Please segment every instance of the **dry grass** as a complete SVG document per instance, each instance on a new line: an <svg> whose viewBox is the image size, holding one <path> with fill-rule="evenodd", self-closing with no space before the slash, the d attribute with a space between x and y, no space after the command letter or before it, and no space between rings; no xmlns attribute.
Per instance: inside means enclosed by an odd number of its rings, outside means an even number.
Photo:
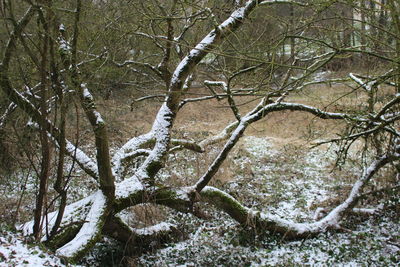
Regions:
<svg viewBox="0 0 400 267"><path fill-rule="evenodd" d="M167 216L166 208L157 205L147 204L141 204L133 207L127 208L129 209L125 210L133 214L131 217L132 220L128 222L133 228L139 228L151 226L161 222L165 221Z"/></svg>
<svg viewBox="0 0 400 267"><path fill-rule="evenodd" d="M245 134L261 137L265 136L286 139L290 142L301 142L330 137L340 132L344 125L342 122L319 119L312 115L300 112L280 112L269 114L266 118L250 126ZM126 92L115 93L112 99L98 101L99 108L109 125L111 140L117 145L136 135L142 134L150 129L157 111L161 104L160 100L151 100L134 103L132 112L131 107L133 96ZM175 122L174 133L179 137L186 137L193 138L198 140L219 132L230 122L235 120L226 100L217 101L213 99L208 101L189 103L179 112ZM306 89L289 97L286 101L302 103L315 106L331 112L342 112L347 111L356 112L366 108L367 96L361 89L355 90L349 86L341 85L330 86L326 85L318 85ZM250 110L257 102L254 98L245 97L237 101L242 114ZM188 97L197 97L209 93L205 88L195 88L189 91ZM385 95L394 93L389 89L384 88L377 98L383 99Z"/></svg>

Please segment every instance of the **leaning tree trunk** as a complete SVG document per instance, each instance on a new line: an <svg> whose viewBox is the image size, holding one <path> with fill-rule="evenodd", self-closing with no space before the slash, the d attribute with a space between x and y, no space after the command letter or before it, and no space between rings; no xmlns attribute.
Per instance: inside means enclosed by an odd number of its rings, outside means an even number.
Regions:
<svg viewBox="0 0 400 267"><path fill-rule="evenodd" d="M233 12L231 16L212 31L190 51L173 72L170 80L168 97L160 109L153 125L151 132L140 140L136 139L130 141L128 147L131 151L138 143L151 141L154 145L150 151L146 151L147 157L134 176L115 185L114 180L114 174L109 154L109 148L106 127L105 123L94 104L93 98L85 84L80 82L74 59L76 52L78 29L75 29L72 45L71 83L79 94L83 109L93 128L96 142L97 173L94 171L90 174L98 179L100 190L82 201L86 204L84 211L79 205L68 206L65 211L65 217L61 223L60 229L64 229L59 234L66 243L58 242L56 236L53 242L59 246L57 253L73 260L77 258L94 245L100 237L106 222L122 209L135 204L143 193L157 200L161 196L160 202L166 202L165 204L189 210L188 206L192 203L195 195L194 190L162 190L154 186L154 177L163 166L169 150L171 129L178 110L183 91L184 84L196 66L207 53L220 44L223 39L242 24L244 19L260 4L267 1L257 1L253 0L247 2L244 7L239 8ZM21 34L22 29L17 28L10 38L9 44L6 48L6 56L1 68L2 88L9 96L10 100L22 108L45 129L52 133L53 128L50 122L37 120L41 114L24 98L13 88L8 78L8 64L11 57L16 39ZM92 162L86 158L77 160L88 169L92 169ZM73 220L71 227L66 227L67 220L71 218L71 214L75 214L77 220ZM80 0L78 0L75 22L79 21ZM67 236L66 232L75 232L71 241ZM19 26L24 27L29 20L20 22ZM48 225L52 227L52 222L56 220L53 215ZM121 159L120 155L126 156L124 149L117 158ZM60 136L59 132L55 131L56 137ZM76 230L68 231L72 227Z"/></svg>

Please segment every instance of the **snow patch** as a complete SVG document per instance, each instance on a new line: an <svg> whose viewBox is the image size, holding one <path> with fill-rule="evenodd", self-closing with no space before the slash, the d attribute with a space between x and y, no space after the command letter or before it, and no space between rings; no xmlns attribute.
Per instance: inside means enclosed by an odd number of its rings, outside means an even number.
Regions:
<svg viewBox="0 0 400 267"><path fill-rule="evenodd" d="M117 199L120 198L125 198L132 194L144 189L143 185L142 184L137 177L133 176L128 179L123 180L123 181L116 184L116 188L115 193Z"/></svg>
<svg viewBox="0 0 400 267"><path fill-rule="evenodd" d="M21 237L16 234L9 232L3 232L0 238L0 267L19 266L31 267L46 266L56 266L61 267L66 265L62 264L60 260L55 256L43 251L37 246L28 246L25 241ZM78 266L76 265L69 265L67 266Z"/></svg>
<svg viewBox="0 0 400 267"><path fill-rule="evenodd" d="M151 226L139 229L134 229L135 233L136 233L139 235L153 235L160 232L165 232L170 230L174 225L169 223L163 222L160 223L152 226Z"/></svg>

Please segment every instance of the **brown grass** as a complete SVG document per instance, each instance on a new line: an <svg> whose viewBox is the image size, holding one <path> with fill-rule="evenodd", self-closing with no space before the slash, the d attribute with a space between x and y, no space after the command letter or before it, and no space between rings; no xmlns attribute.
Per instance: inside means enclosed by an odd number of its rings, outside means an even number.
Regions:
<svg viewBox="0 0 400 267"><path fill-rule="evenodd" d="M111 139L117 146L132 137L146 132L150 129L158 109L161 104L160 100L151 100L140 102L134 102L132 112L130 107L134 96L125 91L117 92L108 100L98 100L98 107L109 126ZM288 140L288 142L304 142L317 139L331 137L340 132L344 124L338 121L322 120L303 112L279 112L270 114L265 118L249 127L246 134L260 137L265 136ZM235 120L226 100L218 101L214 99L208 101L189 103L179 112L175 122L174 131L178 137L191 137L198 140L219 132L230 122ZM308 88L298 93L292 94L286 101L302 103L318 107L331 112L355 112L366 108L367 96L362 89L355 90L349 86L341 85L330 86L326 85L317 85ZM250 110L258 102L252 97L243 97L237 101L242 114ZM188 98L201 96L210 93L204 88L192 88L188 94ZM378 96L383 99L385 95L394 93L390 89L384 88ZM81 120L85 120L83 114Z"/></svg>

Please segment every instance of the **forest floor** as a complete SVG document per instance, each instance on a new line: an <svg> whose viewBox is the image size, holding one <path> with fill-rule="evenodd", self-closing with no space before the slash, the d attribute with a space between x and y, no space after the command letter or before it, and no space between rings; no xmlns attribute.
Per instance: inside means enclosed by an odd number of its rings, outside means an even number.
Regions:
<svg viewBox="0 0 400 267"><path fill-rule="evenodd" d="M243 228L228 216L209 207L200 207L205 212L206 220L160 207L145 205L125 211L120 215L133 225L150 225L164 221L177 225L183 237L177 242L160 247L156 243L153 249L139 256L125 255L125 249L107 238L82 260L82 266L204 266L397 266L400 262L400 206L398 196L372 197L361 203L359 207L377 209L373 215L352 215L347 218L341 231L324 233L309 239L294 241L285 241L273 233L260 233L257 229ZM325 122L305 114L288 112L272 114L262 121L252 125L227 159L211 184L225 190L250 208L274 214L298 222L312 221L317 207L329 208L336 205L345 198L357 176L361 173L362 167L354 159L361 157L355 149L350 151L348 161L335 168L337 146L322 146L311 149L311 142L334 136L343 125L336 122ZM217 133L233 118L224 102L210 101L185 107L178 119L173 133L179 137L186 136L198 140ZM149 129L159 104L135 103L133 112L129 112L130 104L126 101L115 106L117 99L100 102L106 118L110 123L113 144L116 148L134 133L139 135ZM40 246L31 245L19 234L2 225L0 229L0 266L63 266L60 260ZM36 189L36 180L28 174L21 173L17 180L0 183L0 200L4 205L0 212L1 219L9 223L18 223L28 219L34 205L34 193ZM158 175L157 181L176 186L190 185L199 177L218 151L218 146L201 155L185 150L172 155L167 168ZM328 87L319 87L313 91L294 96L291 100L327 107L330 111L358 107L363 99L355 95L350 102L332 101L347 89L332 89ZM78 171L71 185L71 200L87 195L93 188L91 183L81 178ZM385 168L367 189L379 188L383 185L395 182L393 173ZM14 216L15 204L20 202L18 216ZM248 109L250 105L243 100L243 109ZM119 101L125 97L118 96Z"/></svg>
<svg viewBox="0 0 400 267"><path fill-rule="evenodd" d="M258 233L257 230L243 229L227 216L216 211L208 212L209 220L202 221L189 216L176 214L177 218L184 216L189 229L189 238L181 242L142 256L137 259L137 264L145 266L306 266L397 266L400 261L400 231L398 203L390 199L376 199L362 205L365 208L381 208L378 212L371 216L362 216L356 215L348 217L342 232L328 232L313 238L296 241L285 241L271 233ZM333 150L326 151L321 149L305 150L304 147L289 143L281 147L281 141L273 138L246 136L240 144L227 172L232 174L232 179L214 184L238 198L249 207L299 222L312 221L317 207L332 207L344 199L360 169L355 166L346 166L340 171L332 171L335 156Z"/></svg>

